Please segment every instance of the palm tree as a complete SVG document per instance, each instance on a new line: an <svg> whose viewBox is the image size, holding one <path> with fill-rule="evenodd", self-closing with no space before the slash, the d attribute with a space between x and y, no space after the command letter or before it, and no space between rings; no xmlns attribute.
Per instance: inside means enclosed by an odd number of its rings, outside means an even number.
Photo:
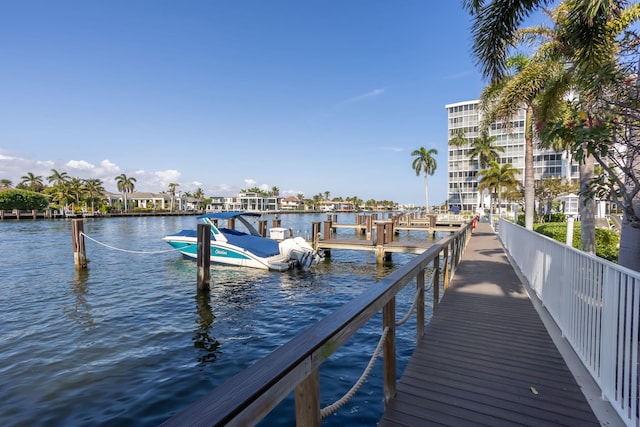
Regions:
<svg viewBox="0 0 640 427"><path fill-rule="evenodd" d="M487 167L491 161L497 161L500 157L499 153L503 153L506 150L501 146L495 146L493 142L497 141L495 136L489 136L488 129L484 128L481 133L481 137L473 139L470 150L468 152L469 158L472 160L478 159L479 165L479 169L483 169Z"/></svg>
<svg viewBox="0 0 640 427"><path fill-rule="evenodd" d="M533 139L534 133L533 126L536 104L536 99L543 89L546 83L551 79L551 75L557 72L558 64L535 61L523 55L518 55L508 59L507 63L512 73L484 90L481 97L482 107L485 111L485 118L486 122L503 121L506 126L510 128L512 118L520 108L525 108L525 178L524 182L525 198L525 227L530 230L533 228L535 190L534 185L533 152Z"/></svg>
<svg viewBox="0 0 640 427"><path fill-rule="evenodd" d="M70 178L67 173L63 171L61 172L55 169L51 169L51 175L47 177L47 181L54 186L57 186L62 185L66 183L70 180Z"/></svg>
<svg viewBox="0 0 640 427"><path fill-rule="evenodd" d="M168 185L169 193L170 195L171 193L171 197L170 212L172 212L173 211L176 188L181 184L177 183L171 183Z"/></svg>
<svg viewBox="0 0 640 427"><path fill-rule="evenodd" d="M123 194L124 200L124 210L127 211L127 196L126 198L127 193L132 193L135 187L134 183L137 181L134 177L127 177L124 173L115 178L117 185L118 190Z"/></svg>
<svg viewBox="0 0 640 427"><path fill-rule="evenodd" d="M203 201L205 197L204 192L199 186L193 195L193 197L197 199L198 201L199 208L202 209L203 207Z"/></svg>
<svg viewBox="0 0 640 427"><path fill-rule="evenodd" d="M76 205L79 205L80 200L84 195L85 193L84 180L79 178L75 177L71 178L66 186L68 189L69 193L75 200Z"/></svg>
<svg viewBox="0 0 640 427"><path fill-rule="evenodd" d="M489 168L481 170L478 174L480 178L478 189L487 189L497 195L498 209L500 209L501 203L501 194L505 191L510 191L517 187L519 181L514 177L521 172L508 163L501 165L495 161L490 161ZM491 197L490 208L490 213L493 213L493 197Z"/></svg>
<svg viewBox="0 0 640 427"><path fill-rule="evenodd" d="M96 199L99 199L103 197L105 192L102 181L99 179L88 179L84 181L84 190L87 195L90 199L91 203L91 208L92 212L95 211L94 203Z"/></svg>
<svg viewBox="0 0 640 427"><path fill-rule="evenodd" d="M587 106L596 99L611 88L602 82L611 81L613 76L621 70L615 62L620 39L616 36L637 19L639 6L635 3L625 10L623 2L607 0L566 0L561 4L567 12L559 28L562 37L557 38L564 43L565 55L579 84L577 88L583 104ZM474 52L485 76L491 78L492 82L501 81L506 71L506 57L514 36L523 20L528 14L551 2L546 0L462 0L473 16ZM632 189L631 197L626 197L623 205L627 220L623 220L620 246L626 248L620 252L619 264L640 270L640 248L636 243L640 238L640 193ZM599 160L598 153L608 151L606 145L585 147L576 144L574 148L579 152L589 151L594 155L603 168L607 162ZM640 175L640 161L635 166L627 176L629 182L637 183ZM629 104L635 109L638 100ZM611 179L616 180L615 173L610 173ZM582 172L590 172L589 166ZM630 73L621 73L627 78ZM528 198L525 189L525 203Z"/></svg>
<svg viewBox="0 0 640 427"><path fill-rule="evenodd" d="M21 181L19 185L27 188L32 191L41 191L44 186L42 180L42 176L35 176L32 172L28 172L27 174L21 177Z"/></svg>
<svg viewBox="0 0 640 427"><path fill-rule="evenodd" d="M495 146L493 142L497 141L495 136L489 136L488 128L484 127L481 132L481 138L473 138L468 154L471 161L478 159L478 170L486 169L491 161L498 161L501 153L505 151L504 147L500 146ZM482 190L482 199L484 200L484 193Z"/></svg>
<svg viewBox="0 0 640 427"><path fill-rule="evenodd" d="M469 143L468 139L465 134L465 131L461 128L457 129L456 133L449 139L449 145L450 145L454 147L460 147Z"/></svg>
<svg viewBox="0 0 640 427"><path fill-rule="evenodd" d="M422 171L424 177L425 193L425 199L426 203L425 208L428 213L429 210L428 175L433 175L437 167L437 164L434 156L438 154L437 149L431 149L427 150L425 147L421 147L411 152L411 156L415 156L415 157L412 163L412 167L418 177Z"/></svg>

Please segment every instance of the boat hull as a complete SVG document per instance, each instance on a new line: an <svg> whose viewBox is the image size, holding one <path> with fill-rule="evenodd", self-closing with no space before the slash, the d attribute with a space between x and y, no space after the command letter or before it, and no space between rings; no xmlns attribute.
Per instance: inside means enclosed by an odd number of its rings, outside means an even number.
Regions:
<svg viewBox="0 0 640 427"><path fill-rule="evenodd" d="M283 256L276 256L267 258L259 257L241 248L230 245L224 242L211 242L210 249L210 261L219 264L255 268L267 270L282 271L288 270L293 267L294 261L287 262ZM176 237L168 236L163 239L183 255L190 258L197 259L197 239L181 237Z"/></svg>

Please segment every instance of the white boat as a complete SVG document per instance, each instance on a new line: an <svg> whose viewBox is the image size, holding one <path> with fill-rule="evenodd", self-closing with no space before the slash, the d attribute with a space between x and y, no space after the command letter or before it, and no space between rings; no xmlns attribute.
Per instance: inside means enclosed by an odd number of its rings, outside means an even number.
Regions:
<svg viewBox="0 0 640 427"><path fill-rule="evenodd" d="M284 271L296 267L307 269L319 261L320 255L301 237L289 237L279 240L263 237L248 220L249 217L259 217L260 213L236 212L220 212L207 214L197 217L211 227L210 258L212 262L223 264L279 271ZM197 230L191 229L169 235L162 238L186 257L197 258ZM234 228L218 228L217 220L238 221L246 231Z"/></svg>

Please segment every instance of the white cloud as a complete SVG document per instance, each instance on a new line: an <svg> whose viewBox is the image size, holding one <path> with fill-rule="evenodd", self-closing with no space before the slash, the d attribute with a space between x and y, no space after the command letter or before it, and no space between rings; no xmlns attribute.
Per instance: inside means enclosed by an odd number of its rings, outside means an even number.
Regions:
<svg viewBox="0 0 640 427"><path fill-rule="evenodd" d="M64 165L66 166L73 169L86 170L92 170L96 167L94 165L86 161L82 160L70 160Z"/></svg>
<svg viewBox="0 0 640 427"><path fill-rule="evenodd" d="M120 173L121 170L118 166L107 159L104 159L100 164L101 169L105 171L105 172L116 173Z"/></svg>
<svg viewBox="0 0 640 427"><path fill-rule="evenodd" d="M251 187L255 186L256 182L255 180L251 179L244 179L245 184L249 187Z"/></svg>

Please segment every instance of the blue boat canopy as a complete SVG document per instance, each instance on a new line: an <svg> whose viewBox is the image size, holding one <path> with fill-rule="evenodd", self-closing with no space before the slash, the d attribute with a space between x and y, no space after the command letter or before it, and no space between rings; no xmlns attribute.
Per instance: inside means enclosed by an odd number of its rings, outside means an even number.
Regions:
<svg viewBox="0 0 640 427"><path fill-rule="evenodd" d="M241 212L235 211L237 212L217 212L209 213L196 217L199 219L205 218L218 219L227 219L234 218L240 216L249 216L258 217L262 215L260 213L250 212Z"/></svg>

